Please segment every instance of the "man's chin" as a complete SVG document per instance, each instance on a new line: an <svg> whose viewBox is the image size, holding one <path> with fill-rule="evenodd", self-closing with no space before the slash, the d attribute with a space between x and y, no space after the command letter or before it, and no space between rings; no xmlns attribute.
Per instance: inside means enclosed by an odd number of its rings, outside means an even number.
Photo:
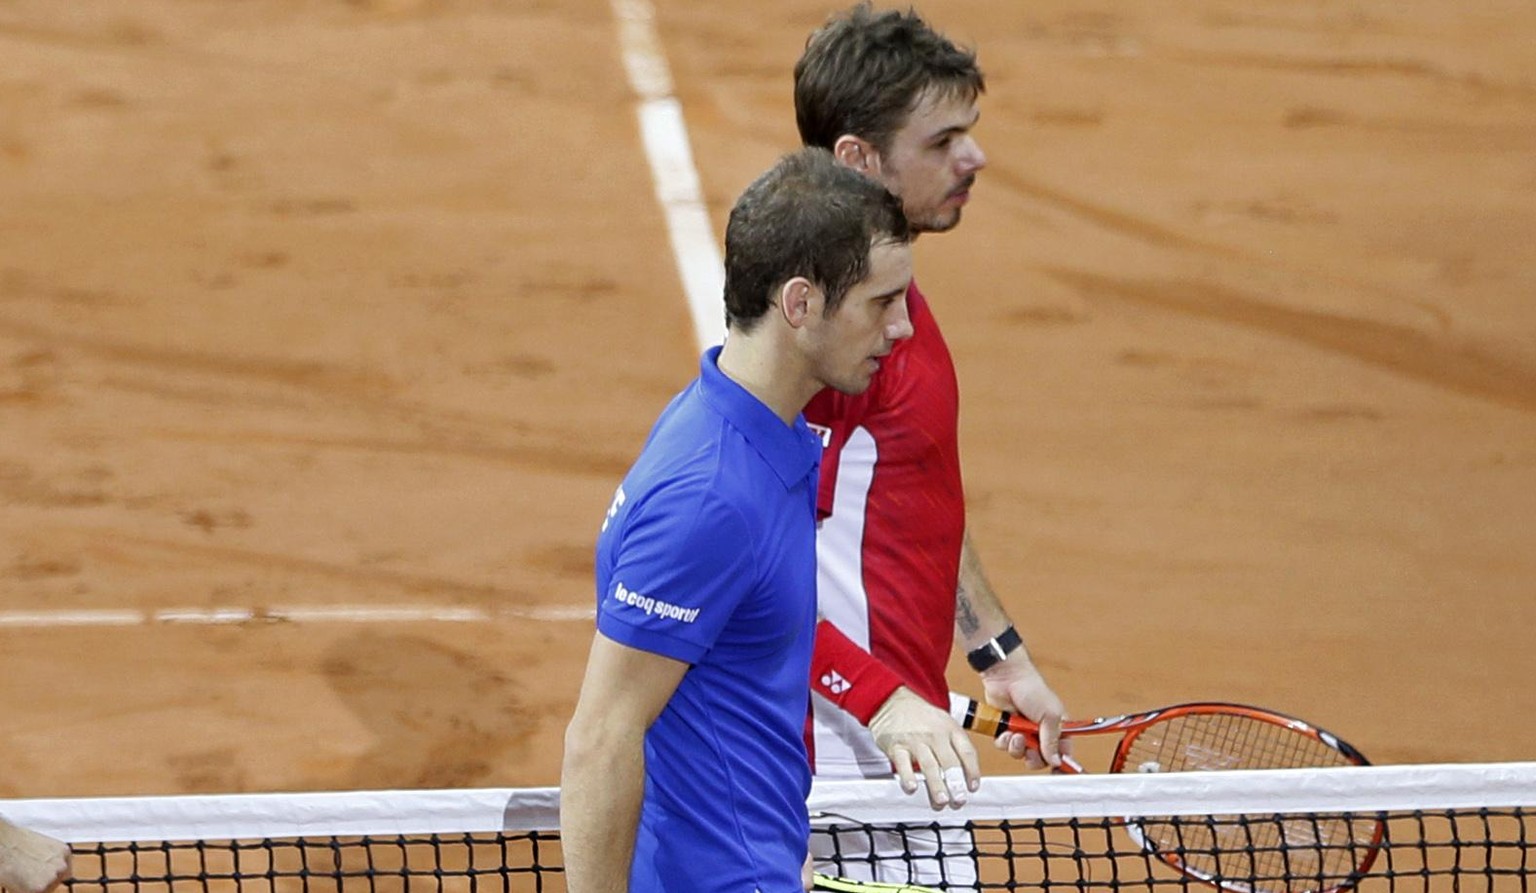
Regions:
<svg viewBox="0 0 1536 893"><path fill-rule="evenodd" d="M853 380L837 382L830 385L835 391L848 396L859 396L869 389L873 380L872 375L859 380Z"/></svg>
<svg viewBox="0 0 1536 893"><path fill-rule="evenodd" d="M957 227L961 219L961 211L957 209L951 212L935 214L921 220L909 221L912 227L919 233L940 233L947 232Z"/></svg>

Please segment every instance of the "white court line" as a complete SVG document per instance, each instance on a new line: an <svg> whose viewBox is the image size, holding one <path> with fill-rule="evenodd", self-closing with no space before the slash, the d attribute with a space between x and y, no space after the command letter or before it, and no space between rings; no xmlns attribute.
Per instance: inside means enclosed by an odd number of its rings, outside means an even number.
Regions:
<svg viewBox="0 0 1536 893"><path fill-rule="evenodd" d="M0 628L111 627L167 625L225 625L251 623L472 623L511 619L548 622L589 621L594 617L594 608L556 605L525 608L487 609L468 607L322 605L312 606L133 609L17 610L0 612Z"/></svg>
<svg viewBox="0 0 1536 893"><path fill-rule="evenodd" d="M722 299L724 287L723 261L714 236L691 151L681 105L674 95L673 84L655 25L655 11L649 0L610 0L617 23L623 63L639 103L637 111L642 138L652 173L656 194L664 212L676 262L690 309L696 338L701 348L722 343L725 336Z"/></svg>

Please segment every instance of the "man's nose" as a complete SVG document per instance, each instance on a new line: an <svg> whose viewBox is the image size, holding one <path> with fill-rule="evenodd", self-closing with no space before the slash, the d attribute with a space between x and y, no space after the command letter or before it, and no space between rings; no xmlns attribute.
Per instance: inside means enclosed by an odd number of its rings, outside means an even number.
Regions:
<svg viewBox="0 0 1536 893"><path fill-rule="evenodd" d="M886 337L893 342L910 338L914 333L914 328L912 324L905 297L893 306L894 318L886 325Z"/></svg>
<svg viewBox="0 0 1536 893"><path fill-rule="evenodd" d="M961 149L959 158L962 175L968 175L973 174L983 169L987 163L986 157L978 142L973 137L967 136Z"/></svg>

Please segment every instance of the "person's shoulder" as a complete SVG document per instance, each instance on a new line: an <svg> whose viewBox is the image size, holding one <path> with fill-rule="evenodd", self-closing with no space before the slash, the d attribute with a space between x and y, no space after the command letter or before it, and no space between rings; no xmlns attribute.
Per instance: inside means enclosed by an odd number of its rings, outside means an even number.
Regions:
<svg viewBox="0 0 1536 893"><path fill-rule="evenodd" d="M695 392L690 399L687 391L674 402L666 419L660 420L630 474L639 491L664 496L663 506L675 507L692 503L697 511L752 513L753 504L761 502L765 486L775 479L772 463L762 454L763 444L757 443L707 399Z"/></svg>
<svg viewBox="0 0 1536 893"><path fill-rule="evenodd" d="M659 416L651 430L636 462L636 467L676 468L705 462L715 453L722 434L723 421L717 412L700 396L696 380L693 385L676 395Z"/></svg>
<svg viewBox="0 0 1536 893"><path fill-rule="evenodd" d="M719 443L694 443L687 448L671 451L655 451L656 462L638 465L634 476L637 487L636 509L644 508L647 513L661 512L677 516L707 516L719 519L740 512L741 488L735 485L740 475L731 473L733 463L723 455Z"/></svg>
<svg viewBox="0 0 1536 893"><path fill-rule="evenodd" d="M706 474L695 472L658 482L641 494L626 517L620 537L622 551L638 549L644 554L665 554L667 563L679 571L684 565L714 567L728 555L742 550L760 534L763 526L757 517L753 502L741 490L721 486Z"/></svg>

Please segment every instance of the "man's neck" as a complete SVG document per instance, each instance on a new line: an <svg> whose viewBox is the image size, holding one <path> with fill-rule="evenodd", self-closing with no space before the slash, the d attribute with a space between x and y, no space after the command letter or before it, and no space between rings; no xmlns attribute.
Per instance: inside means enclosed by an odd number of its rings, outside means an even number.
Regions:
<svg viewBox="0 0 1536 893"><path fill-rule="evenodd" d="M744 333L732 330L726 339L718 358L718 366L721 372L773 411L786 425L790 425L820 388L805 372L797 357L773 341L770 333Z"/></svg>

